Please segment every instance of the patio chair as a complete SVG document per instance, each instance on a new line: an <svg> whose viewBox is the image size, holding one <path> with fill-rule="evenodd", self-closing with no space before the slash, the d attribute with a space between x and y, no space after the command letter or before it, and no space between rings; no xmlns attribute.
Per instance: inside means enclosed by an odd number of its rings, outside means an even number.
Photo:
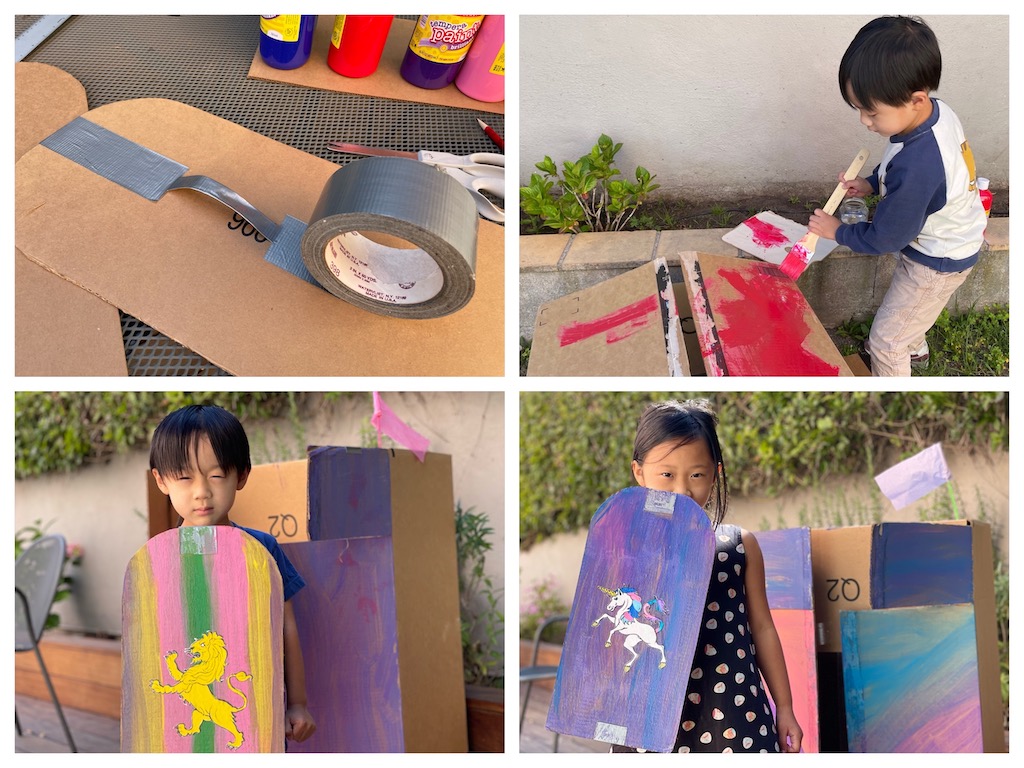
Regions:
<svg viewBox="0 0 1024 768"><path fill-rule="evenodd" d="M556 615L548 618L540 624L534 636L531 662L529 666L520 669L520 684L527 684L521 705L520 726L520 734L522 730L531 690L534 683L543 680L554 679L557 675L558 666L541 665L537 664L542 634L550 626L559 622L568 622L569 618L567 615ZM558 751L559 733L555 732L554 736L553 753Z"/></svg>
<svg viewBox="0 0 1024 768"><path fill-rule="evenodd" d="M77 750L39 648L39 644L51 606L61 581L66 549L65 539L61 535L51 534L40 538L28 547L16 561L15 570L15 653L31 650L35 652L42 674L72 752ZM15 722L18 735L23 734L15 707Z"/></svg>

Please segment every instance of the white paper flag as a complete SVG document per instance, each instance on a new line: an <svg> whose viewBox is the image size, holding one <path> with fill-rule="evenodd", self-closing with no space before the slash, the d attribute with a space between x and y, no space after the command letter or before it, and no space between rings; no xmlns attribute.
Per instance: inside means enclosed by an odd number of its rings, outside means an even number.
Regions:
<svg viewBox="0 0 1024 768"><path fill-rule="evenodd" d="M904 508L950 480L951 474L944 457L940 443L936 443L917 454L905 460L876 476L875 480L882 492L892 503L897 510Z"/></svg>

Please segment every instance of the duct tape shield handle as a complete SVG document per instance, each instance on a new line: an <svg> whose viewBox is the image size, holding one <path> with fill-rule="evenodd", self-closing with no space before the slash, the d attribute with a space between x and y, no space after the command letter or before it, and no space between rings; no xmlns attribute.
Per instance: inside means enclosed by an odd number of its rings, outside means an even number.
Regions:
<svg viewBox="0 0 1024 768"><path fill-rule="evenodd" d="M474 201L462 185L430 165L406 158L370 157L340 168L327 182L300 243L303 262L316 281L334 295L371 312L406 318L432 318L451 314L466 305L474 293L478 217Z"/></svg>

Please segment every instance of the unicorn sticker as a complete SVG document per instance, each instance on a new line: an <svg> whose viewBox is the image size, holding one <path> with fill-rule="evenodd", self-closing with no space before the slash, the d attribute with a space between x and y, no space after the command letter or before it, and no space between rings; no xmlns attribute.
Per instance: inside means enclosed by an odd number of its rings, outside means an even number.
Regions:
<svg viewBox="0 0 1024 768"><path fill-rule="evenodd" d="M626 586L613 590L599 586L600 590L608 595L610 599L606 611L591 624L596 628L605 618L613 624L604 646L610 648L613 635L619 632L623 637L623 646L633 655L624 667L627 673L638 658L637 645L642 642L661 653L659 669L665 668L667 662L664 647L657 642L659 633L663 630L665 623L663 619L652 613L652 609L666 615L669 611L663 601L656 596L645 602L634 587ZM640 619L658 623L656 628Z"/></svg>

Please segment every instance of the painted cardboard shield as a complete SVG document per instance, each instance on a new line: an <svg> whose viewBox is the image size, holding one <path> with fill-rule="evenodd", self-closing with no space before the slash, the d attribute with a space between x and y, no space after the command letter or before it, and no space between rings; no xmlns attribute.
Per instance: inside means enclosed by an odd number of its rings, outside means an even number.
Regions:
<svg viewBox="0 0 1024 768"><path fill-rule="evenodd" d="M133 556L126 571L123 594L121 750L125 752L284 752L283 598L280 573L266 548L244 531L229 526L179 527L155 536Z"/></svg>
<svg viewBox="0 0 1024 768"><path fill-rule="evenodd" d="M676 738L715 550L713 530L705 512L688 497L640 488L628 488L605 500L591 522L547 722L550 731L655 751L670 751Z"/></svg>

